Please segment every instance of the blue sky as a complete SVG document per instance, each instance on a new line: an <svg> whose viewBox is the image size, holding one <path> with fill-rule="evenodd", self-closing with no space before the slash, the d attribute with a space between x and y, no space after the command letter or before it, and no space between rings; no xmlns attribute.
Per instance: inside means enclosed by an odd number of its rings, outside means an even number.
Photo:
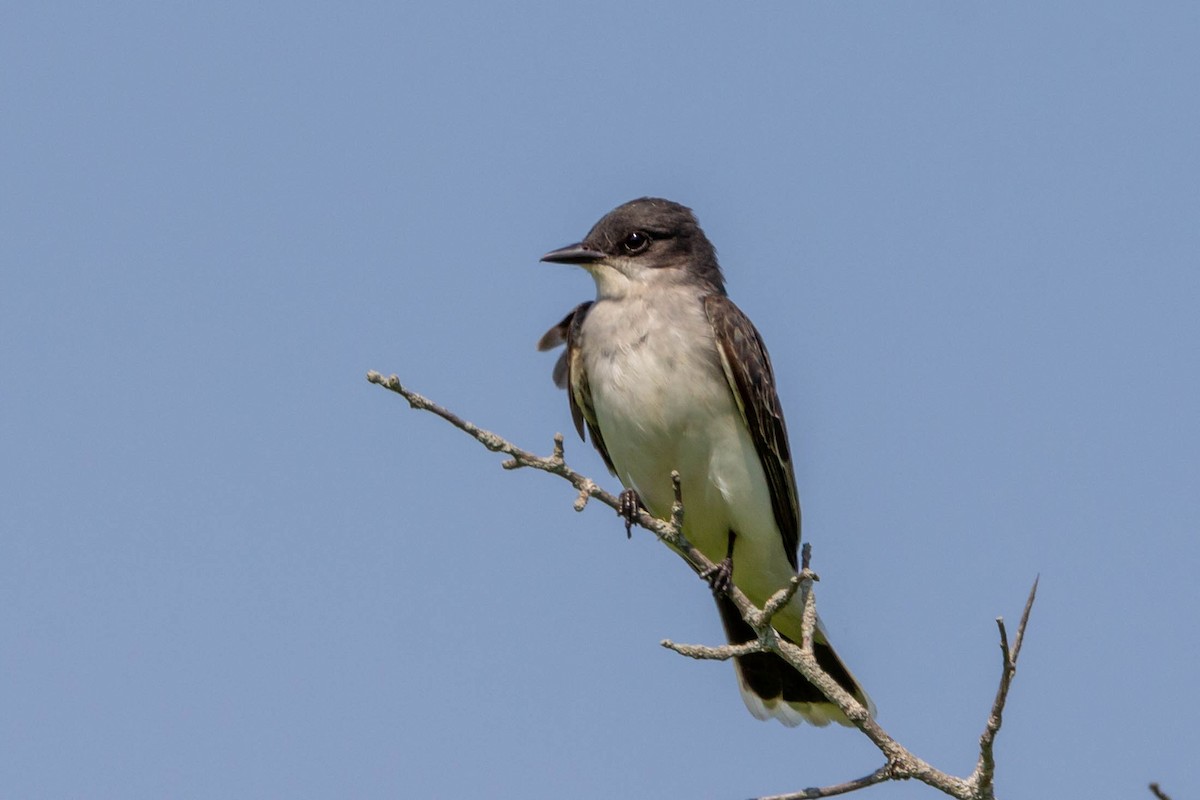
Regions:
<svg viewBox="0 0 1200 800"><path fill-rule="evenodd" d="M659 639L718 643L720 628L704 586L646 533L631 541L603 507L575 514L569 487L544 475L502 472L498 457L363 379L369 368L392 374L482 425L542 452L571 421L536 338L594 289L581 271L536 261L544 251L579 239L601 214L631 197L659 194L692 206L720 253L732 295L764 333L780 380L824 617L842 654L873 694L882 725L939 768L966 774L999 675L994 616L1015 620L1035 574L1043 583L998 747L1001 796L1141 797L1152 779L1177 798L1200 795L1194 762L1200 505L1200 53L1200 8L1191 3L699 3L695 4L11 4L0 12L0 450L0 797L31 798L741 797L839 781L871 772L882 760L855 731L764 725L744 712L729 665L692 663L659 648ZM605 471L590 448L568 437L567 458L600 479ZM881 799L934 796L908 783L870 790Z"/></svg>

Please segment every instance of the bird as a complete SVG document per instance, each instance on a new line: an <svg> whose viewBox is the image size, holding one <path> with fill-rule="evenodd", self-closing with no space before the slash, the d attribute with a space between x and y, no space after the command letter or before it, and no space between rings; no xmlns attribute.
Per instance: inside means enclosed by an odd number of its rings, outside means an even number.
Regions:
<svg viewBox="0 0 1200 800"><path fill-rule="evenodd" d="M540 261L580 266L594 278L596 298L579 304L539 339L539 351L565 346L553 369L554 384L567 390L570 413L580 438L589 438L606 466L623 484L622 504L635 502L657 518L668 518L674 498L673 471L678 472L684 506L683 535L717 567L708 576L728 641L737 645L757 638L726 593L731 583L760 607L797 574L801 516L790 445L770 359L758 330L729 297L716 252L690 208L662 198L644 197L620 205L602 217L580 242L547 252ZM851 725L844 713L778 655L757 652L734 659L741 698L754 718L777 720L790 727L803 723ZM818 621L813 652L820 666L874 715L872 700L829 643L824 625ZM772 620L777 632L795 643L802 639L800 598L796 595Z"/></svg>

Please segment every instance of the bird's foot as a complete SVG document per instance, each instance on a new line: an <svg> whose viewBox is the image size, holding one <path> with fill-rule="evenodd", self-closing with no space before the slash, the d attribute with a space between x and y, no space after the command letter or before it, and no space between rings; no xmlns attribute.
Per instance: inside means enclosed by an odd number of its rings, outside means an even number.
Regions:
<svg viewBox="0 0 1200 800"><path fill-rule="evenodd" d="M622 491L618 497L619 507L617 512L619 516L623 518L627 535L627 540L632 538L631 528L637 517L638 511L644 507L636 490L629 488Z"/></svg>
<svg viewBox="0 0 1200 800"><path fill-rule="evenodd" d="M727 594L732 586L733 563L731 555L727 557L701 573L700 577L708 582L714 594L720 596Z"/></svg>

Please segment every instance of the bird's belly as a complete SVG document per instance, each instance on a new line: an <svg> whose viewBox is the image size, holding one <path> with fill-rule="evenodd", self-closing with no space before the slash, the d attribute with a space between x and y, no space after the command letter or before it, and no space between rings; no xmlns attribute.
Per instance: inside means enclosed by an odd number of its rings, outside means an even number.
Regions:
<svg viewBox="0 0 1200 800"><path fill-rule="evenodd" d="M588 366L595 410L607 449L623 484L636 490L646 507L655 517L668 518L674 498L671 471L679 471L684 507L684 532L689 541L714 562L726 557L730 531L735 531L734 582L758 603L789 580L792 571L773 514L768 485L756 450L719 364L696 361L664 367L662 359L643 359L634 351L617 362ZM596 369L611 371L598 375Z"/></svg>
<svg viewBox="0 0 1200 800"><path fill-rule="evenodd" d="M623 372L639 376L624 380L593 381L593 402L606 445L622 482L638 491L647 507L658 517L669 516L673 493L670 477L672 470L678 471L688 494L705 491L701 485L708 482L714 450L730 443L730 422L738 412L723 381L719 385L709 376L689 375L678 369L669 375L636 369L637 364L626 364ZM714 388L725 390L722 397Z"/></svg>

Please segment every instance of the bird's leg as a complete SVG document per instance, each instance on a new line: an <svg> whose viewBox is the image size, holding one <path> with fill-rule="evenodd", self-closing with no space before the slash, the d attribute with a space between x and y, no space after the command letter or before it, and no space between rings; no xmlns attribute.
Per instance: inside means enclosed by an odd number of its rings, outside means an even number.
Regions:
<svg viewBox="0 0 1200 800"><path fill-rule="evenodd" d="M725 595L732 586L733 564L733 552L736 535L734 531L728 530L728 538L727 553L726 557L702 573L700 577L707 581L715 595Z"/></svg>
<svg viewBox="0 0 1200 800"><path fill-rule="evenodd" d="M627 488L621 492L618 498L619 504L618 515L624 519L627 539L631 539L631 528L636 519L639 510L645 508L636 490L631 488Z"/></svg>

